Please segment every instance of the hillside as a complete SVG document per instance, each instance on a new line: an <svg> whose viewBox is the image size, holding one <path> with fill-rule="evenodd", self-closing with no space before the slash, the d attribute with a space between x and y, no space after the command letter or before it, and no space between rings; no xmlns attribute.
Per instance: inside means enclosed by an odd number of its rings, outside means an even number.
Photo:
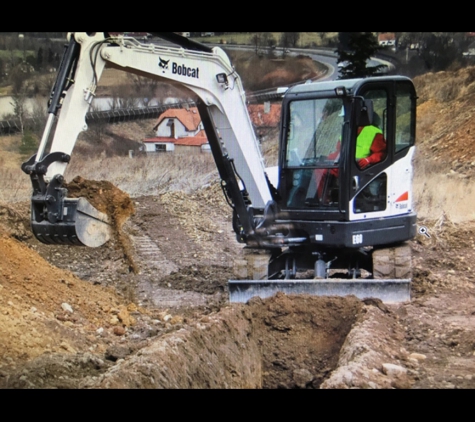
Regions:
<svg viewBox="0 0 475 422"><path fill-rule="evenodd" d="M429 73L414 79L419 98L417 113L417 150L415 162L416 177L415 182L415 193L418 198L418 212L423 216L437 219L444 215L455 221L475 220L475 213L470 205L474 200L471 179L475 172L475 120L473 114L475 103L475 67L470 67L454 72Z"/></svg>
<svg viewBox="0 0 475 422"><path fill-rule="evenodd" d="M233 276L232 261L242 250L231 229L231 212L222 194L213 165L204 161L167 162L135 161L136 169L127 158L111 158L71 164L95 180L104 180L109 169L113 183L131 197L134 211L123 227L125 239L116 238L99 249L44 246L34 239L29 228L29 203L25 201L3 203L0 207L0 378L0 388L366 388L431 389L474 388L475 280L472 267L475 259L475 227L473 209L474 126L470 116L475 104L473 82L475 67L452 73L428 74L415 79L419 100L415 190L420 222L428 227L431 238L419 234L412 242L414 276L410 303L391 305L351 298L316 298L279 295L266 301L254 300L247 304L227 304L226 281ZM175 186L167 178L177 166L188 179ZM116 126L113 130L132 138L137 127ZM14 173L13 184L25 176Z"/></svg>
<svg viewBox="0 0 475 422"><path fill-rule="evenodd" d="M442 72L434 74L427 74L414 79L419 97L418 104L418 128L417 139L420 156L427 160L432 160L446 167L448 171L452 170L460 172L472 171L475 164L474 156L475 146L475 120L473 116L473 108L475 104L475 67L470 67L454 72Z"/></svg>

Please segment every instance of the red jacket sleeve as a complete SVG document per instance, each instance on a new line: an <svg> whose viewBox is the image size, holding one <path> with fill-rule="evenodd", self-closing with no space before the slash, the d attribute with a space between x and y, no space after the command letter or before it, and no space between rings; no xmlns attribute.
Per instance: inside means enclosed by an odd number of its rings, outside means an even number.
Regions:
<svg viewBox="0 0 475 422"><path fill-rule="evenodd" d="M371 148L371 153L369 157L367 157L368 161L372 164L377 163L381 161L386 157L387 149L387 145L383 135L381 134L377 134L374 139Z"/></svg>

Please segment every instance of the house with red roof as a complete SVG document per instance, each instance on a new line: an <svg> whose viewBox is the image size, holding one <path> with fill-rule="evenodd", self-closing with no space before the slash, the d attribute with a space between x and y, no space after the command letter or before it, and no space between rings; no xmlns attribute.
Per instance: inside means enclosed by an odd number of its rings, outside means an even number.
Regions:
<svg viewBox="0 0 475 422"><path fill-rule="evenodd" d="M209 145L204 130L201 118L196 107L192 107L187 109L169 109L162 113L153 129L157 137L146 139L144 142L146 152L166 152L179 151L196 152L209 151Z"/></svg>
<svg viewBox="0 0 475 422"><path fill-rule="evenodd" d="M210 148L199 113L196 107L192 107L188 109L169 109L162 113L154 127L155 137L144 140L145 150L148 153L161 152L201 152L210 151ZM248 105L248 110L253 126L255 127L257 136L261 137L270 129L278 128L280 119L281 108L281 104L276 104L267 103L263 104L252 104Z"/></svg>
<svg viewBox="0 0 475 422"><path fill-rule="evenodd" d="M395 33L389 32L385 32L387 33L380 33L378 36L378 42L381 47L388 47L395 51L396 47L397 41Z"/></svg>
<svg viewBox="0 0 475 422"><path fill-rule="evenodd" d="M281 103L273 103L267 102L263 104L248 104L248 110L249 114L257 135L260 140L266 137L266 135L274 130L278 129L280 123L281 109Z"/></svg>

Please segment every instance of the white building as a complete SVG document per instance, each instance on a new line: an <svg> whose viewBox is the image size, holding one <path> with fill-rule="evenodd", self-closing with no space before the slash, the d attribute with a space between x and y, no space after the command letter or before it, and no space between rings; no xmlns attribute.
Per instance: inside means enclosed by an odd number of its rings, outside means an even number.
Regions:
<svg viewBox="0 0 475 422"><path fill-rule="evenodd" d="M199 114L197 108L192 108L188 109L170 109L161 114L156 124L153 129L157 137L144 140L145 150L147 153L158 152L172 152L176 150L191 152L209 151L209 145L203 129L203 125Z"/></svg>

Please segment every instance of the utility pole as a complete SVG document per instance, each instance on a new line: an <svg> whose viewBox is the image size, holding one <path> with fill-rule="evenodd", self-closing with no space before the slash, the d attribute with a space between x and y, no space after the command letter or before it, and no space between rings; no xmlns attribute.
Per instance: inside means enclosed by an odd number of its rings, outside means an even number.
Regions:
<svg viewBox="0 0 475 422"><path fill-rule="evenodd" d="M21 41L22 48L23 52L23 61L27 60L26 59L25 44L24 38L24 34L19 34L18 36Z"/></svg>

